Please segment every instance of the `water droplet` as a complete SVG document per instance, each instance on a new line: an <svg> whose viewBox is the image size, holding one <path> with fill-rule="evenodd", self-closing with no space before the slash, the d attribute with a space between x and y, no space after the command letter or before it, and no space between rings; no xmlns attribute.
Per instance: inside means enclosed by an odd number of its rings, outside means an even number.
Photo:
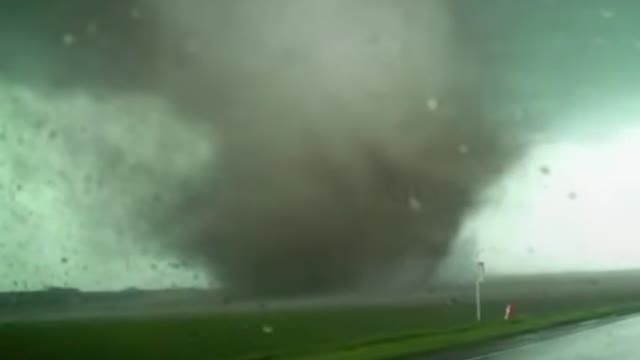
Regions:
<svg viewBox="0 0 640 360"><path fill-rule="evenodd" d="M274 330L272 326L268 325L263 325L262 328L263 333L268 334L274 333L273 332Z"/></svg>
<svg viewBox="0 0 640 360"><path fill-rule="evenodd" d="M68 263L68 258L64 257L63 257L60 259L61 263L65 264Z"/></svg>
<svg viewBox="0 0 640 360"><path fill-rule="evenodd" d="M422 205L419 199L412 195L409 198L409 207L412 211L417 212L421 211L422 207Z"/></svg>
<svg viewBox="0 0 640 360"><path fill-rule="evenodd" d="M185 52L190 55L197 54L201 48L202 47L198 41L191 39L189 39L185 44Z"/></svg>
<svg viewBox="0 0 640 360"><path fill-rule="evenodd" d="M465 144L460 144L458 147L458 152L461 154L467 154L469 150L469 147Z"/></svg>
<svg viewBox="0 0 640 360"><path fill-rule="evenodd" d="M437 110L439 106L439 102L438 99L434 98L428 98L426 102L427 108L429 111L433 111Z"/></svg>
<svg viewBox="0 0 640 360"><path fill-rule="evenodd" d="M77 39L74 34L68 33L67 33L62 36L62 44L66 46L70 46L74 45L77 41Z"/></svg>
<svg viewBox="0 0 640 360"><path fill-rule="evenodd" d="M525 120L525 112L523 108L519 106L517 106L513 108L513 116L515 121L520 121Z"/></svg>
<svg viewBox="0 0 640 360"><path fill-rule="evenodd" d="M549 167L547 166L541 166L539 169L542 174L545 175L549 175L551 171Z"/></svg>
<svg viewBox="0 0 640 360"><path fill-rule="evenodd" d="M96 34L98 28L97 23L93 22L91 22L87 25L86 30L87 34L92 35Z"/></svg>
<svg viewBox="0 0 640 360"><path fill-rule="evenodd" d="M132 8L129 13L130 17L135 20L139 19L141 18L141 14L139 9L137 8Z"/></svg>
<svg viewBox="0 0 640 360"><path fill-rule="evenodd" d="M605 10L607 9L603 10L602 10L600 14L602 18L607 19L611 19L615 17L616 13L610 10Z"/></svg>

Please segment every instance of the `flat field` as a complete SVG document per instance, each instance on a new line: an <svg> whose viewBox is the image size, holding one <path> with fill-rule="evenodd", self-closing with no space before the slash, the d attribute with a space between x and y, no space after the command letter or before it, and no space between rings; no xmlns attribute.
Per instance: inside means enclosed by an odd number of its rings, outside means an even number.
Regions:
<svg viewBox="0 0 640 360"><path fill-rule="evenodd" d="M217 306L192 312L172 312L170 308L146 313L134 304L128 305L133 311L119 313L112 308L110 312L78 317L63 313L58 316L6 321L0 325L0 351L11 358L74 359L267 359L384 359L443 350L490 341L513 334L614 314L634 312L640 308L640 278L638 272L504 277L489 279L483 285L483 321L476 323L473 286L433 290L429 293L404 297L390 296L375 298L325 298L321 300L276 301L256 303L248 302ZM515 305L515 320L506 323L502 318L507 302Z"/></svg>

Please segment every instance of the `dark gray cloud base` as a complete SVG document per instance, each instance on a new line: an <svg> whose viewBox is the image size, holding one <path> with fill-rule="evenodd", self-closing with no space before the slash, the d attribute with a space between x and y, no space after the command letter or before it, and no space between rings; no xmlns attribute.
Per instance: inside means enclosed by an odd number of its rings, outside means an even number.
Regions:
<svg viewBox="0 0 640 360"><path fill-rule="evenodd" d="M162 95L183 114L184 126L207 126L218 149L215 161L181 188L175 202L155 203L144 212L159 244L191 261L204 261L225 286L248 295L285 295L422 284L446 255L463 219L475 204L481 191L517 157L519 150L513 129L491 119L483 105L490 77L467 41L478 41L478 34L468 34L456 22L456 10L436 1L193 1L165 1L59 2L60 10L46 11L34 1L15 6L11 18L20 20L3 26L25 31L7 40L5 50L46 56L48 60L33 66L9 57L2 61L5 72L14 80L57 89L81 89L98 93L138 91ZM72 51L47 44L65 31L81 35ZM148 181L163 190L150 172ZM162 166L162 154L158 154L158 166Z"/></svg>

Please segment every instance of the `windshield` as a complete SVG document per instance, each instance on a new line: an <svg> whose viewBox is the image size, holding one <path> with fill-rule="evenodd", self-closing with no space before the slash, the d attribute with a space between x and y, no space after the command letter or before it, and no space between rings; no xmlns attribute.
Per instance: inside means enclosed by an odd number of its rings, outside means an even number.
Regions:
<svg viewBox="0 0 640 360"><path fill-rule="evenodd" d="M524 281L523 292L497 300L496 313L513 300L529 303L524 293L540 291L561 274L587 279L585 290L606 294L599 273L632 273L640 263L639 228L635 217L640 203L639 174L632 161L640 146L640 108L636 100L640 75L640 32L635 25L640 6L633 1L541 0L430 1L250 0L219 1L67 0L49 4L29 0L2 6L0 13L0 245L0 317L12 320L187 313L209 314L242 309L264 315L267 309L313 308L314 314L329 314L328 306L370 304L425 301L449 310L437 328L450 328L474 319L475 310L453 311L481 280ZM280 331L273 318L245 318L216 331L227 334L245 326L255 327L263 337ZM385 315L399 323L375 335L403 333L425 328L410 311ZM269 344L270 351L308 350L284 339L280 345ZM259 341L248 351L221 353L220 358L264 351ZM370 338L363 326L343 338ZM315 320L296 313L302 328Z"/></svg>

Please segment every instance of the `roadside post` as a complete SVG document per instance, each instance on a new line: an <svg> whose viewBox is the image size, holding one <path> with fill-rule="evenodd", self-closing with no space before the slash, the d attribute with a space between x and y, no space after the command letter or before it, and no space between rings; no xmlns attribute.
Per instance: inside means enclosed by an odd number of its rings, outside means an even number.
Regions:
<svg viewBox="0 0 640 360"><path fill-rule="evenodd" d="M506 320L510 320L513 318L514 312L514 307L512 303L508 303L505 309L505 313L504 318Z"/></svg>
<svg viewBox="0 0 640 360"><path fill-rule="evenodd" d="M478 322L481 321L481 293L480 284L484 281L485 271L485 264L481 261L477 261L476 266L477 264L477 277L475 283L476 310L476 319Z"/></svg>

